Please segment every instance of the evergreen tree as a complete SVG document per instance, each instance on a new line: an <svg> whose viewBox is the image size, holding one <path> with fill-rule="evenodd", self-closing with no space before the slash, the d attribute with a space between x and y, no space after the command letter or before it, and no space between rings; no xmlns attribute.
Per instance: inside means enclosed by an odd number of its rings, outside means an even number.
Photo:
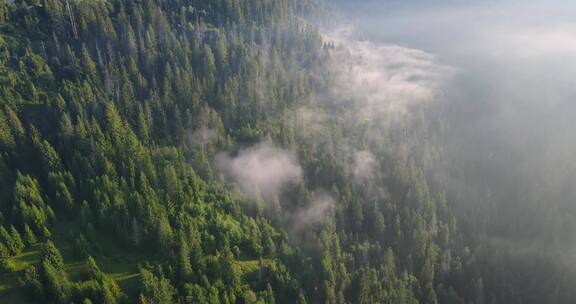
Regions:
<svg viewBox="0 0 576 304"><path fill-rule="evenodd" d="M142 269L141 272L143 288L140 297L140 304L149 303L168 304L173 303L176 290L171 285L167 278L162 277L158 277L153 274L149 271Z"/></svg>
<svg viewBox="0 0 576 304"><path fill-rule="evenodd" d="M57 271L62 271L64 268L64 261L62 256L60 252L56 247L51 241L47 241L47 242L43 244L41 250L40 254L41 256L41 260L45 262L51 266Z"/></svg>
<svg viewBox="0 0 576 304"><path fill-rule="evenodd" d="M5 0L0 0L0 25L6 22L6 5Z"/></svg>

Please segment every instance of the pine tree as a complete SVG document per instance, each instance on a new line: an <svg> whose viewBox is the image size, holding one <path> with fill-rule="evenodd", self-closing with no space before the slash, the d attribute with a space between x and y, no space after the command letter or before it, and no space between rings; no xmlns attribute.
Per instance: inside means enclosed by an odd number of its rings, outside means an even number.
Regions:
<svg viewBox="0 0 576 304"><path fill-rule="evenodd" d="M165 216L160 216L158 221L157 232L157 239L160 250L166 252L170 250L172 246L173 240L173 232L168 220Z"/></svg>
<svg viewBox="0 0 576 304"><path fill-rule="evenodd" d="M42 264L42 268L45 280L44 284L45 288L44 288L47 298L55 302L67 302L67 298L69 297L69 287L68 281L62 269L60 269L54 265L51 261L47 259L43 259Z"/></svg>
<svg viewBox="0 0 576 304"><path fill-rule="evenodd" d="M89 273L91 278L96 280L100 282L104 280L105 276L100 269L92 256L89 256L87 260L88 267L88 271Z"/></svg>
<svg viewBox="0 0 576 304"><path fill-rule="evenodd" d="M267 284L265 299L265 302L268 304L275 304L276 302L276 301L273 290L270 284Z"/></svg>
<svg viewBox="0 0 576 304"><path fill-rule="evenodd" d="M142 288L142 292L140 295L140 303L170 304L174 302L174 297L176 290L171 285L168 279L161 276L157 277L148 270L142 269L141 274L143 287Z"/></svg>
<svg viewBox="0 0 576 304"><path fill-rule="evenodd" d="M5 0L0 0L0 25L4 24L6 22L7 18L7 9L6 5Z"/></svg>
<svg viewBox="0 0 576 304"><path fill-rule="evenodd" d="M15 254L19 254L25 247L25 244L20 234L13 225L11 228L10 232L12 243L14 244L13 247L16 251L15 250Z"/></svg>
<svg viewBox="0 0 576 304"><path fill-rule="evenodd" d="M212 88L215 81L216 69L216 62L214 54L210 46L207 43L204 47L203 56L204 54L203 62L203 66L202 66L204 78L208 89Z"/></svg>
<svg viewBox="0 0 576 304"><path fill-rule="evenodd" d="M188 243L184 237L185 236L180 236L179 244L178 261L178 273L179 281L183 284L187 282L192 275L192 266L190 260L190 252Z"/></svg>
<svg viewBox="0 0 576 304"><path fill-rule="evenodd" d="M16 147L16 142L11 130L9 123L3 112L3 111L0 110L0 148L1 148L6 151L14 151ZM1 17L1 12L0 15Z"/></svg>
<svg viewBox="0 0 576 304"><path fill-rule="evenodd" d="M64 268L64 261L62 256L60 252L57 248L51 241L47 241L47 242L43 244L40 254L42 261L46 261L48 263L58 271L62 271Z"/></svg>
<svg viewBox="0 0 576 304"><path fill-rule="evenodd" d="M96 63L94 62L88 49L85 44L84 46L83 44L81 51L81 59L82 65L84 68L85 73L92 79L96 80L97 74Z"/></svg>

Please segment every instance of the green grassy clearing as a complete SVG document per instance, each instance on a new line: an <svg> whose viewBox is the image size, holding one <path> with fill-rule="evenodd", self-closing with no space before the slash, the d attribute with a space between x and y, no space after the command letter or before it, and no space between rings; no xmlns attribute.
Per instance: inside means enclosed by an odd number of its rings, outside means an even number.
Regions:
<svg viewBox="0 0 576 304"><path fill-rule="evenodd" d="M91 253L102 271L117 282L129 299L134 299L138 296L139 280L140 275L138 265L150 261L149 257L140 252L124 248L111 238L104 236L99 236L94 244L97 252ZM32 303L25 295L25 291L19 284L19 279L23 277L25 269L30 265L38 263L40 259L40 245L35 245L25 249L20 255L11 258L15 265L15 271L7 273L0 273L0 303ZM52 240L61 251L65 261L65 268L70 280L74 282L85 280L88 274L87 269L86 259L80 258L75 254L72 235L81 229L76 223L66 223L55 227L53 233L56 237Z"/></svg>

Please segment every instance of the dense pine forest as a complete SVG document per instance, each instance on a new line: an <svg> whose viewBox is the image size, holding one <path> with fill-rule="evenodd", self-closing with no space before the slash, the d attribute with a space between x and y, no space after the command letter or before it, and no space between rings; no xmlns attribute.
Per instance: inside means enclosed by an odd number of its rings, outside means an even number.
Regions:
<svg viewBox="0 0 576 304"><path fill-rule="evenodd" d="M440 183L434 182L428 173L445 161L435 139L443 124L423 107L408 107L399 114L388 111L363 114L354 94L346 94L346 64L354 64L353 54L319 29L315 21L329 15L327 4L309 0L0 0L0 303L478 303L559 303L568 300L572 291L561 289L554 278L537 286L527 286L528 279L511 279L503 259L488 253L489 249L474 243L458 220Z"/></svg>

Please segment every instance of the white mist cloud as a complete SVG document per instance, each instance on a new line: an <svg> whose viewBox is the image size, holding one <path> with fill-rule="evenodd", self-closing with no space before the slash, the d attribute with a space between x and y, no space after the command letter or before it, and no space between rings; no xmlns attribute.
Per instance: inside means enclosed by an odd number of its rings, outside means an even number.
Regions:
<svg viewBox="0 0 576 304"><path fill-rule="evenodd" d="M501 48L507 47L508 52L513 52L523 57L520 58L527 58L537 56L549 56L553 55L568 56L572 57L576 49L576 29L574 24L568 24L566 25L559 25L544 27L529 28L520 30L515 29L513 30L502 31L500 39L502 41Z"/></svg>
<svg viewBox="0 0 576 304"><path fill-rule="evenodd" d="M376 159L373 154L369 151L356 151L353 158L352 166L351 171L355 181L360 182L372 181L375 177L378 164Z"/></svg>
<svg viewBox="0 0 576 304"><path fill-rule="evenodd" d="M296 160L295 156L292 152L277 148L266 142L240 151L237 156L230 156L229 154L221 153L216 156L216 167L218 171L226 175L239 185L244 192L254 195L261 195L262 198L268 201L273 200L287 185L302 183L302 169Z"/></svg>
<svg viewBox="0 0 576 304"><path fill-rule="evenodd" d="M275 147L269 142L265 142L242 150L235 156L225 153L220 153L216 156L215 161L217 170L238 184L241 190L249 195L262 197L267 204L272 204L276 198L283 199L282 192L286 187L304 182L302 169L292 152ZM311 226L323 224L328 217L330 212L336 205L335 200L326 192L319 190L314 193L311 200L307 202L303 206L291 211L286 210L279 214L283 220L286 220L291 232L298 234L305 232Z"/></svg>
<svg viewBox="0 0 576 304"><path fill-rule="evenodd" d="M454 72L451 68L438 63L434 56L421 50L357 39L350 29L341 29L325 36L326 40L335 44L336 50L333 55L331 67L335 77L335 82L332 89L334 96L342 98L344 102L354 102L358 108L358 114L361 118L370 119L375 119L390 115L406 114L412 106L433 100L441 91L441 84Z"/></svg>

